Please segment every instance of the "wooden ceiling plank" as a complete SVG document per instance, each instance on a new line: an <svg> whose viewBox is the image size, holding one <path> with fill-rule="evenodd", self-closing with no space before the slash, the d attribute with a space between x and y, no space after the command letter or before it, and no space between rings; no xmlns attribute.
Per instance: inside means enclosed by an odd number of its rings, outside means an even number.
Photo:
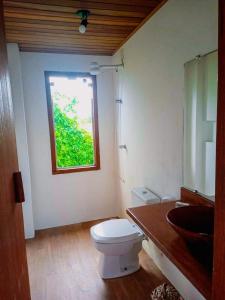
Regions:
<svg viewBox="0 0 225 300"><path fill-rule="evenodd" d="M59 49L65 49L70 50L68 49L75 50L82 50L89 49L87 50L95 49L97 51L102 52L103 50L106 51L113 51L113 48L104 48L100 49L92 46L89 46L88 48L80 46L80 45L72 47L68 47L66 44L65 46L59 45L55 45L54 48ZM52 49L53 47L53 45L49 44L40 45L33 43L19 43L19 45L27 48L30 47L39 47L43 48L43 47Z"/></svg>
<svg viewBox="0 0 225 300"><path fill-rule="evenodd" d="M88 45L78 44L80 43L75 44L59 43L58 44L53 42L46 42L46 41L42 43L33 41L19 41L17 44L37 45L35 46L40 47L48 46L52 48L62 48L75 49L79 48L93 50L98 49L112 51L116 48L113 46L102 45L102 47L99 47L97 43L97 45ZM11 40L10 43L13 43L13 40Z"/></svg>
<svg viewBox="0 0 225 300"><path fill-rule="evenodd" d="M41 33L37 32L31 32L14 30L12 31L8 31L6 35L7 36L12 36L12 35L16 37L25 36L28 38L31 37L35 37L44 39L46 38L48 39L53 37L55 39L75 40L84 40L88 42L93 41L100 41L102 40L112 42L121 42L123 39L124 38L108 36L104 36L86 35L85 33L85 36L78 33L74 32L75 33L70 35L66 34L61 34L57 32L56 34L52 35L52 33L45 32Z"/></svg>
<svg viewBox="0 0 225 300"><path fill-rule="evenodd" d="M25 52L31 52L46 53L65 54L84 55L89 55L106 56L110 56L112 55L112 51L99 51L85 50L79 50L63 49L59 49L51 48L53 49L46 48L42 48L38 47L36 48L32 47L34 48L27 47L29 48L23 47L19 47L20 51Z"/></svg>
<svg viewBox="0 0 225 300"><path fill-rule="evenodd" d="M104 48L110 48L114 49L117 44L114 44L102 42L95 42L97 43L92 42L88 43L84 43L83 41L77 41L71 42L69 41L49 39L50 40L33 39L21 38L10 36L8 37L7 38L7 42L10 43L32 43L40 45L48 44L55 45L59 45L71 47L81 46L85 47L89 47Z"/></svg>
<svg viewBox="0 0 225 300"><path fill-rule="evenodd" d="M162 1L160 0L120 0L122 1L116 0L108 0L107 3L116 4L127 5L134 6L138 6L151 7L152 5L156 6ZM102 4L103 5L104 5L106 1L104 0L88 0L91 2L97 2ZM68 1L74 1L72 0L65 0ZM56 0L51 0L54 1ZM16 0L18 1L20 0ZM28 1L30 0L26 0ZM57 0L59 1L61 0Z"/></svg>
<svg viewBox="0 0 225 300"><path fill-rule="evenodd" d="M23 28L19 27L15 28L16 27L11 28L7 26L6 25L7 34L9 33L20 34L18 33L25 34L43 34L58 35L63 34L69 37L76 36L80 36L79 32L75 31L55 30L33 28ZM85 34L86 38L86 39L91 38L97 37L104 38L107 40L111 39L114 40L120 40L122 41L126 36L126 34L111 34L110 37L107 33L103 33L89 32Z"/></svg>
<svg viewBox="0 0 225 300"><path fill-rule="evenodd" d="M30 8L23 8L5 7L4 9L4 13L7 17L8 14L15 14L13 15L20 14L24 14L24 16L31 15L39 16L52 17L52 16L57 17L65 18L78 23L80 22L80 18L76 16L75 15L74 13L70 13L58 11L57 12L45 10L38 10ZM109 22L121 24L139 24L142 19L143 18L133 16L131 17L110 16L108 16L91 14L88 19L89 23L96 21Z"/></svg>
<svg viewBox="0 0 225 300"><path fill-rule="evenodd" d="M89 40L77 38L61 38L53 37L45 38L41 36L35 36L29 35L31 36L25 35L20 35L10 34L10 33L6 35L7 42L8 41L12 39L20 41L25 41L25 40L29 42L30 41L44 42L46 40L50 41L68 43L72 44L81 43L84 45L95 44L100 46L100 45L104 46L105 45L112 45L114 46L120 44L120 42L118 41L113 41L101 39L97 39Z"/></svg>
<svg viewBox="0 0 225 300"><path fill-rule="evenodd" d="M31 47L39 48L54 49L58 50L62 49L75 51L76 50L80 50L78 51L84 50L82 51L88 50L89 52L92 51L95 53L98 52L110 52L112 54L114 49L106 48L98 49L100 48L94 47L83 47L80 45L79 45L76 47L66 47L62 45L47 45L43 44L43 45L34 44L30 44L25 47L27 48L33 48ZM17 45L23 45L26 43L20 43Z"/></svg>
<svg viewBox="0 0 225 300"><path fill-rule="evenodd" d="M88 48L79 46L77 47L69 47L50 45L45 45L31 44L27 45L23 43L21 43L17 45L19 45L19 48L24 45L26 45L23 47L30 48L39 48L54 49L59 50L64 49L68 51L70 50L75 51L86 51L84 50L91 52L91 51L95 53L100 52L111 53L112 55L113 49L107 48L101 48L103 49L95 48Z"/></svg>
<svg viewBox="0 0 225 300"><path fill-rule="evenodd" d="M109 48L105 48L99 49L100 48L88 47L90 48L83 47L79 45L76 47L71 47L59 45L54 45L56 46L49 44L40 45L33 43L35 44L19 43L19 47L24 46L22 47L31 48L39 48L54 49L52 48L58 49L73 50L71 51L80 50L90 50L88 51L95 50L97 52L110 52L114 50Z"/></svg>
<svg viewBox="0 0 225 300"><path fill-rule="evenodd" d="M7 17L12 17L24 19L25 18L32 20L48 20L66 22L73 22L74 20L74 24L79 24L79 21L77 21L72 17L74 16L69 17L65 16L47 15L42 15L34 14L32 11L30 14L28 13L15 12L5 11L4 14ZM89 20L89 28L91 24L108 25L127 26L125 25L132 26L136 26L139 24L137 20L127 20L123 18L122 19L117 18L107 19L101 19L100 16L97 18L93 18L93 15Z"/></svg>
<svg viewBox="0 0 225 300"><path fill-rule="evenodd" d="M5 7L33 9L38 10L56 12L60 12L71 13L75 15L75 13L79 8L80 10L80 5L79 5L72 7L53 5L30 3L20 2L8 1L4 1L4 3ZM89 5L85 2L84 2L86 7L82 6L82 8L85 8L90 10L91 14L97 15L110 16L131 17L138 17L143 18L148 14L149 10L145 9L142 10L144 11L139 11L137 7L136 11L122 10L120 6L120 10L112 9L105 9L105 7L101 6L98 8L94 8Z"/></svg>
<svg viewBox="0 0 225 300"><path fill-rule="evenodd" d="M122 38L119 40L108 40L104 39L104 37L101 39L94 39L84 42L85 41L81 38L76 38L76 37L74 38L64 39L62 38L63 41L66 42L72 43L79 42L79 41L86 45L86 44L101 43L109 44L118 45L121 43ZM8 40L12 38L16 40L17 38L18 40L18 41L24 38L26 38L26 40L29 40L29 37L24 36L26 35L21 36L13 35L9 33L6 35L6 39ZM32 38L35 39L39 41L43 41L47 39L40 36ZM51 37L50 41L51 40L55 40L54 41L60 40L57 38Z"/></svg>
<svg viewBox="0 0 225 300"><path fill-rule="evenodd" d="M8 37L7 40L8 43L23 43L30 44L47 45L58 46L76 47L78 46L94 48L107 49L115 49L115 48L117 44L113 44L101 42L95 43L84 44L83 42L79 41L72 42L66 41L48 40L50 41L30 39L17 39L13 37Z"/></svg>
<svg viewBox="0 0 225 300"><path fill-rule="evenodd" d="M45 28L33 27L25 27L21 24L17 24L17 26L14 25L12 26L6 23L5 26L7 33L29 33L27 34L39 33L64 34L70 36L71 36L75 34L81 35L80 34L76 28L69 28L69 29L65 27L64 29L53 28L49 28L48 26L43 27ZM110 33L110 37L106 32L101 32L91 31L90 33L89 29L85 34L86 38L92 37L104 37L108 39L111 37L113 38L111 39L118 38L124 39L128 35L125 33Z"/></svg>
<svg viewBox="0 0 225 300"><path fill-rule="evenodd" d="M69 23L51 21L47 20L47 21L25 19L9 18L5 18L5 23L6 27L7 25L14 26L16 29L18 25L19 26L20 26L28 28L35 28L52 29L56 30L59 29L73 31L78 31L77 26L73 22ZM112 26L96 24L90 24L92 25L88 27L87 33L90 32L102 33L123 34L128 34L136 27L132 26Z"/></svg>
<svg viewBox="0 0 225 300"><path fill-rule="evenodd" d="M111 1L103 1L105 2L98 1L93 0L95 1L87 0L89 1L66 0L47 0L49 1L41 0L7 0L3 1L4 5L10 5L20 3L31 4L29 5L35 4L44 5L57 6L62 8L67 7L77 9L90 9L88 10L97 9L114 10L119 11L123 11L144 12L142 13L148 12L149 9L152 9L158 5L161 1L159 0L137 1L136 5L131 5L132 1L127 0L126 2L117 0L113 2Z"/></svg>

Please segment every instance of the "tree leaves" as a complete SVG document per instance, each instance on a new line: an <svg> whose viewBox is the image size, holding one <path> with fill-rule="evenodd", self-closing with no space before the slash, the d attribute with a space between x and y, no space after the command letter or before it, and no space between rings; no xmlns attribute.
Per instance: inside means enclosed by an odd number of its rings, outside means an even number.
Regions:
<svg viewBox="0 0 225 300"><path fill-rule="evenodd" d="M54 99L53 111L54 115L54 123L56 150L56 159L57 167L62 168L67 168L83 166L89 166L94 164L94 143L93 138L90 133L86 130L80 127L77 116L75 112L75 108L76 100L72 99L71 101L63 111L57 103L58 100ZM67 112L72 112L73 118L68 116Z"/></svg>

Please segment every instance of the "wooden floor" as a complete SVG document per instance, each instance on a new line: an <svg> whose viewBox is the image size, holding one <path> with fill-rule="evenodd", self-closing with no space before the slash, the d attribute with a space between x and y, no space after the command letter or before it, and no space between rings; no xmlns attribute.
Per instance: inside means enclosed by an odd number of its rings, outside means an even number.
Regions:
<svg viewBox="0 0 225 300"><path fill-rule="evenodd" d="M166 281L162 274L143 250L140 255L141 269L137 272L131 275L121 278L106 280L102 280L98 273L98 262L99 254L93 246L90 238L89 229L94 223L90 222L82 224L66 226L58 228L37 231L35 239L27 240L27 252L32 300L101 300L105 299L120 300L126 299L133 300L141 300L150 299L150 293L156 286Z"/></svg>

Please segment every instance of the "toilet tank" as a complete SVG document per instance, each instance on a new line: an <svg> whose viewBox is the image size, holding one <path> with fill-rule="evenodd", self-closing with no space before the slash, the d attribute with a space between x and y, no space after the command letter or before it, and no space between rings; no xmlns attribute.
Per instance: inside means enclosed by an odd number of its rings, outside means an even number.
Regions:
<svg viewBox="0 0 225 300"><path fill-rule="evenodd" d="M148 188L144 187L138 187L131 190L131 203L132 207L142 206L144 205L158 203L160 202L160 198L150 190Z"/></svg>

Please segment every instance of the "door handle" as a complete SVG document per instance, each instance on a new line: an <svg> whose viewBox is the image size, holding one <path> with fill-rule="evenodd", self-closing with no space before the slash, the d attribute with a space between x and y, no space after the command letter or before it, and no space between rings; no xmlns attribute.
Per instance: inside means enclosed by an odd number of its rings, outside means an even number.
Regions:
<svg viewBox="0 0 225 300"><path fill-rule="evenodd" d="M23 186L22 176L21 172L14 172L13 174L13 178L15 190L15 192L16 200L15 198L16 203L20 203L25 202L25 198Z"/></svg>

